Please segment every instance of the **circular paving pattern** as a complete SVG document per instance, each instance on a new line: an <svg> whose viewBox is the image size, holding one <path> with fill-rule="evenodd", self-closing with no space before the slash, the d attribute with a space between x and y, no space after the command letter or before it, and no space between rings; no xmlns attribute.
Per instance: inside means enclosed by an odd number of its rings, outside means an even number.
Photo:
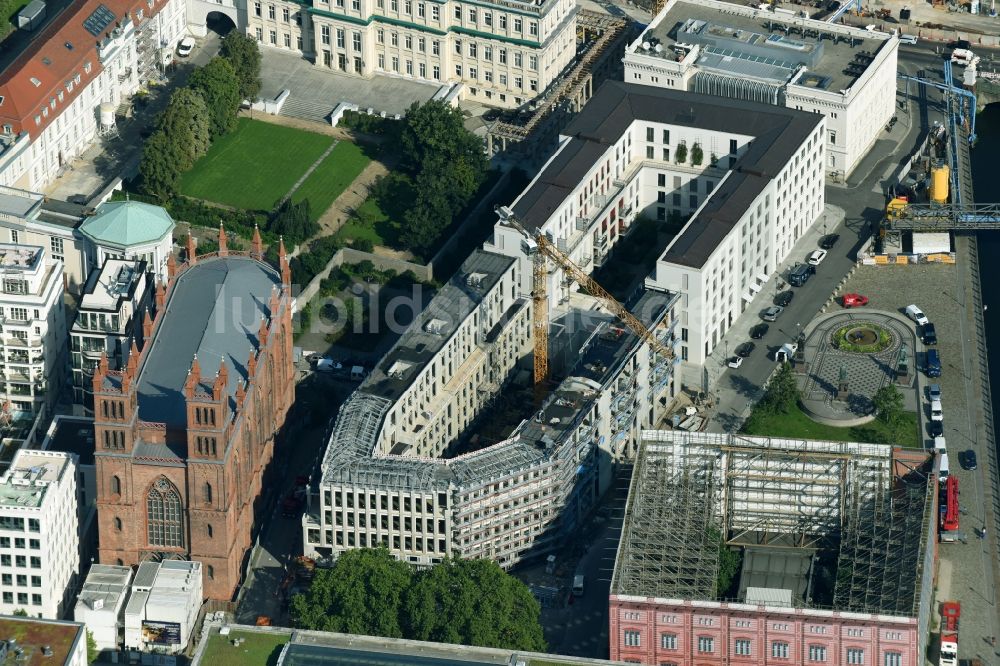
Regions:
<svg viewBox="0 0 1000 666"><path fill-rule="evenodd" d="M824 423L846 426L864 423L874 419L872 398L879 389L896 379L896 371L902 357L909 372L899 385L901 389L913 385L916 371L914 353L916 341L913 326L900 316L891 313L867 310L845 310L821 316L807 327L805 333L804 357L806 372L798 375L802 407L811 418ZM846 396L836 398L842 379L847 382Z"/></svg>

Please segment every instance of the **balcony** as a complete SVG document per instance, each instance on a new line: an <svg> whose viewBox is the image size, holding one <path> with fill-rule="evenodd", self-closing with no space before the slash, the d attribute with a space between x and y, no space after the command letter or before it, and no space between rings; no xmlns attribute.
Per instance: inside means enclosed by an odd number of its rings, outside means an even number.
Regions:
<svg viewBox="0 0 1000 666"><path fill-rule="evenodd" d="M37 339L27 340L22 338L12 337L3 337L3 344L8 347L23 348L38 348L42 347L42 343L41 339Z"/></svg>

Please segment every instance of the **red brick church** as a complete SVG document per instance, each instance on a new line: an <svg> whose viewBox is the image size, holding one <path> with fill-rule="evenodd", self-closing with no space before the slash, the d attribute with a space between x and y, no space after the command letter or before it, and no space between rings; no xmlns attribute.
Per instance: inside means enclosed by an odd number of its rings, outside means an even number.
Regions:
<svg viewBox="0 0 1000 666"><path fill-rule="evenodd" d="M100 562L133 565L145 560L189 559L203 562L205 597L229 600L238 587L243 556L251 544L252 528L264 473L272 457L275 435L281 429L294 396L292 309L289 268L282 245L279 253L280 271L264 263L259 234L255 234L251 253L228 252L225 233L220 227L219 251L198 257L189 239L186 262L178 267L171 257L168 267L169 283L156 291L156 311L146 318L141 349L134 344L123 371L111 371L103 357L94 375L96 455Z"/></svg>

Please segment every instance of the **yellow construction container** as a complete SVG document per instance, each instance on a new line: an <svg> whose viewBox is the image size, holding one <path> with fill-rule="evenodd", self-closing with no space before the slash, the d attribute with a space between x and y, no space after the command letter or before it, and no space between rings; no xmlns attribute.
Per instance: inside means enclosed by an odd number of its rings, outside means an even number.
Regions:
<svg viewBox="0 0 1000 666"><path fill-rule="evenodd" d="M931 173L931 180L929 193L930 199L933 203L943 204L948 200L949 194L949 183L950 171L948 165L943 165L932 168Z"/></svg>

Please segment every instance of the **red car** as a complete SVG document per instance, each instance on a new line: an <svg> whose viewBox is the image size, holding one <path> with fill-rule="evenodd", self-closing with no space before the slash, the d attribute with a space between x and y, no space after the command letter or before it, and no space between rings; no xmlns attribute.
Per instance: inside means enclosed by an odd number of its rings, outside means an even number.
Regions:
<svg viewBox="0 0 1000 666"><path fill-rule="evenodd" d="M844 295L842 300L844 308L858 307L867 305L869 301L868 297L855 293L849 293Z"/></svg>

